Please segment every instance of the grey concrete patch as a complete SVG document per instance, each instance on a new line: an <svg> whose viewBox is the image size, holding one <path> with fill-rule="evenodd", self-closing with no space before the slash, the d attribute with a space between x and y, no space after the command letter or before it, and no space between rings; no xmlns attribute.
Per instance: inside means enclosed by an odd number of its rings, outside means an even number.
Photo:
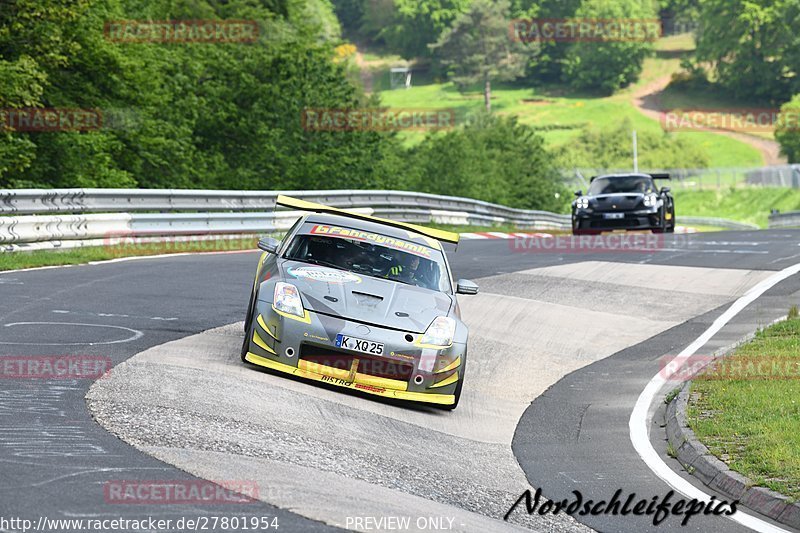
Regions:
<svg viewBox="0 0 800 533"><path fill-rule="evenodd" d="M499 520L528 485L508 445L471 438L487 436L487 427L472 431L468 423L458 430L447 420L451 414L432 409L406 409L280 377L243 366L238 360L241 326L237 324L178 341L159 350L148 351L115 368L114 372L91 389L86 401L99 424L140 449L197 476L209 479L257 479L262 500L329 525L358 529L347 517L364 516L443 516L454 518L454 531L512 530L518 527L550 531L589 531L568 516L515 516L516 526ZM476 396L474 409L487 408L486 400ZM491 411L499 421L502 410Z"/></svg>

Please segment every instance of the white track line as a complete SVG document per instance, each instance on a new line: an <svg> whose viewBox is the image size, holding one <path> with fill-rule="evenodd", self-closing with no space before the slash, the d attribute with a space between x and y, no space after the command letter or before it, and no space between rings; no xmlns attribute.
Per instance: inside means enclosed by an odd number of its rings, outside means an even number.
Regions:
<svg viewBox="0 0 800 533"><path fill-rule="evenodd" d="M708 502L712 497L696 487L672 470L655 450L650 442L648 429L650 420L649 410L655 398L671 374L665 369L679 369L687 359L693 355L741 311L775 285L800 272L800 263L781 271L760 282L735 302L696 340L668 363L664 365L664 369L652 378L637 400L629 421L629 429L631 442L639 455L648 467L660 478L677 491L689 497ZM737 512L728 518L756 531L767 533L790 533L789 530L783 529L756 517L737 510Z"/></svg>

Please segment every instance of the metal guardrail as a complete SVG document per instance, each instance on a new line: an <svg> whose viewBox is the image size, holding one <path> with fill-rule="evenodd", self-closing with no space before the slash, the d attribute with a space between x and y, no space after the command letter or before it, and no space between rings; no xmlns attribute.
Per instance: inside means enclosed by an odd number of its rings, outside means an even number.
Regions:
<svg viewBox="0 0 800 533"><path fill-rule="evenodd" d="M778 228L800 228L800 211L794 211L796 212L778 213L769 214L768 225L769 229Z"/></svg>
<svg viewBox="0 0 800 533"><path fill-rule="evenodd" d="M476 215L529 220L554 214L543 211L527 211L465 198L401 191L377 190L281 191L163 190L128 189L60 189L51 190L21 189L17 190L0 190L0 215L14 214L19 215L68 213L117 213L181 211L221 211L274 210L277 194L284 194L337 207L356 208L380 208L429 209L453 211L465 211Z"/></svg>
<svg viewBox="0 0 800 533"><path fill-rule="evenodd" d="M247 235L286 230L300 214L293 211L274 211L277 194L285 194L328 205L359 210L376 216L411 222L474 225L513 224L521 228L538 229L569 229L571 217L544 211L521 210L471 199L401 191L366 191L344 190L318 191L214 191L192 190L82 189L57 190L0 190L0 249L8 251L117 243L123 238L136 237L207 235Z"/></svg>
<svg viewBox="0 0 800 533"><path fill-rule="evenodd" d="M678 218L682 224L696 225L723 228L733 230L758 230L759 226L755 224L711 217L678 216Z"/></svg>
<svg viewBox="0 0 800 533"><path fill-rule="evenodd" d="M401 191L374 190L286 191L217 191L193 190L91 189L29 190L0 190L0 251L9 251L111 244L127 238L251 235L286 230L301 213L290 211L274 211L277 194L285 194L332 206L360 210L368 214L407 222L470 225L512 224L522 229L545 230L569 230L571 216L543 211L523 210L466 198ZM679 222L736 229L758 229L755 225L715 218L681 217Z"/></svg>

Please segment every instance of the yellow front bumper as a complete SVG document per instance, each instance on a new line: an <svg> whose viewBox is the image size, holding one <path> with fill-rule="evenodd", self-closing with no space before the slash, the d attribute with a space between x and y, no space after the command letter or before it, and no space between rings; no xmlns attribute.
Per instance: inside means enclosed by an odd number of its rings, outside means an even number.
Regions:
<svg viewBox="0 0 800 533"><path fill-rule="evenodd" d="M415 392L384 387L381 378L356 373L353 380L349 381L338 374L346 371L303 361L300 363L307 363L301 367L295 367L271 360L249 352L246 355L246 359L249 363L312 380L326 383L345 388L353 389L370 394L404 400L445 405L452 405L455 401L455 395ZM400 383L394 380L384 380L389 384Z"/></svg>

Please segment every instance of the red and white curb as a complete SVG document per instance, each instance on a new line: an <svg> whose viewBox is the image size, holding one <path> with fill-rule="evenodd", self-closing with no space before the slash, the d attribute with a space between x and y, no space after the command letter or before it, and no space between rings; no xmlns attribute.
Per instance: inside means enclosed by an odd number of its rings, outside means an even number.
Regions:
<svg viewBox="0 0 800 533"><path fill-rule="evenodd" d="M514 233L490 232L478 232L474 233L461 233L461 240L490 239L506 239L525 238L538 237L545 238L552 237L552 234L542 233L522 233L518 232Z"/></svg>
<svg viewBox="0 0 800 533"><path fill-rule="evenodd" d="M461 233L461 240L468 240L502 239L531 238L546 238L553 237L553 234L543 233L538 233L516 232L509 233L499 232L476 232L472 233ZM677 226L675 233L687 234L698 233L695 228L681 226Z"/></svg>

